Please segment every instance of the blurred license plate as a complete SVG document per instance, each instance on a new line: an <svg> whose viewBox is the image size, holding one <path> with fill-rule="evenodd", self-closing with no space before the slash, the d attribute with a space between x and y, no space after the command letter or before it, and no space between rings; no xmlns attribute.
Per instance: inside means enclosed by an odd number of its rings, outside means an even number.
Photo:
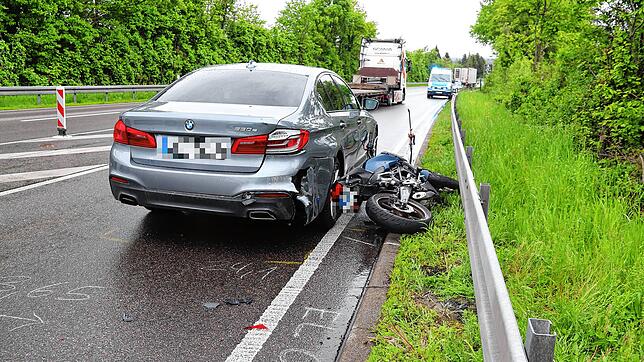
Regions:
<svg viewBox="0 0 644 362"><path fill-rule="evenodd" d="M164 159L197 159L224 160L230 157L231 147L231 138L221 137L187 136L179 136L157 135L157 154Z"/></svg>

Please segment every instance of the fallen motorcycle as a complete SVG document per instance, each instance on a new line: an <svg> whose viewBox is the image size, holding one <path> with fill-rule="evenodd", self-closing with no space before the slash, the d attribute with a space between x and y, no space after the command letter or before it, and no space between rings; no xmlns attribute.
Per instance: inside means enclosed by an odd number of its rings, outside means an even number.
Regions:
<svg viewBox="0 0 644 362"><path fill-rule="evenodd" d="M354 169L339 181L339 186L335 193L338 200L344 211L357 210L362 202L366 201L366 213L372 221L392 232L401 233L415 233L427 228L431 222L432 216L430 209L432 205L441 201L439 190L453 190L458 191L459 187L458 181L440 174L414 166L402 157L391 153L384 152L365 161L362 167ZM412 131L410 118L409 142L410 146L410 162L413 154L414 136Z"/></svg>

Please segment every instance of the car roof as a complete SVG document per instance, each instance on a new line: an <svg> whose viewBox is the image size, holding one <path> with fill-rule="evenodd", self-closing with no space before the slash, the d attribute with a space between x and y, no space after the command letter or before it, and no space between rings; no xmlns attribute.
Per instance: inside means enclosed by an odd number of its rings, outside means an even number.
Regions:
<svg viewBox="0 0 644 362"><path fill-rule="evenodd" d="M316 76L323 72L329 72L329 70L322 68L313 67L291 64L263 63L254 63L255 70L277 71L281 72L305 75L308 76ZM210 66L199 69L198 71L221 69L242 70L247 69L249 63L236 63L234 64L227 64Z"/></svg>

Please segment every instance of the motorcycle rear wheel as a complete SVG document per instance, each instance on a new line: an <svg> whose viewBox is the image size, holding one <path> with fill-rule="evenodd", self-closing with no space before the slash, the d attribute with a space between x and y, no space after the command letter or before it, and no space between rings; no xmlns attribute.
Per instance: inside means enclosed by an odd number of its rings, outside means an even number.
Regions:
<svg viewBox="0 0 644 362"><path fill-rule="evenodd" d="M431 211L421 204L413 200L409 200L407 204L411 209L410 212L401 212L398 208L394 207L395 195L390 193L378 193L367 200L366 211L369 217L377 224L392 232L403 234L411 234L419 232L427 228L430 223L432 218Z"/></svg>

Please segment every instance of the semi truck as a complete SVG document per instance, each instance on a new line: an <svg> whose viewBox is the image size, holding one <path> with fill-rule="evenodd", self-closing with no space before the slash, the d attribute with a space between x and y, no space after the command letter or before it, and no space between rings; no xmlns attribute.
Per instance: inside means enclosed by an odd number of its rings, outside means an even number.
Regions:
<svg viewBox="0 0 644 362"><path fill-rule="evenodd" d="M454 78L456 81L460 81L463 86L471 88L475 86L477 81L477 68L454 68Z"/></svg>
<svg viewBox="0 0 644 362"><path fill-rule="evenodd" d="M349 85L355 94L361 101L365 98L374 98L387 105L402 103L406 97L406 88L407 74L411 69L411 61L406 59L405 44L404 39L362 39L359 72L354 75L352 81Z"/></svg>

